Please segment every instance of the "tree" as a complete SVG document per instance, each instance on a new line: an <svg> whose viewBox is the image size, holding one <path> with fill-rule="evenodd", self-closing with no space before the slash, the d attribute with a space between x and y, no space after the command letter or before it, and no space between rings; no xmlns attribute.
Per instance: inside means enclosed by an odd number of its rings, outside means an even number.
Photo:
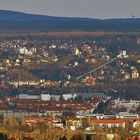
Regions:
<svg viewBox="0 0 140 140"><path fill-rule="evenodd" d="M0 140L7 140L7 135L5 135L2 133L0 133Z"/></svg>
<svg viewBox="0 0 140 140"><path fill-rule="evenodd" d="M79 133L74 135L73 135L71 139L72 140L83 140L83 136Z"/></svg>
<svg viewBox="0 0 140 140"><path fill-rule="evenodd" d="M60 139L63 140L67 140L66 136L64 136Z"/></svg>
<svg viewBox="0 0 140 140"><path fill-rule="evenodd" d="M137 109L136 108L137 113L140 113L140 102L139 105Z"/></svg>
<svg viewBox="0 0 140 140"><path fill-rule="evenodd" d="M86 140L92 140L90 135L86 135Z"/></svg>

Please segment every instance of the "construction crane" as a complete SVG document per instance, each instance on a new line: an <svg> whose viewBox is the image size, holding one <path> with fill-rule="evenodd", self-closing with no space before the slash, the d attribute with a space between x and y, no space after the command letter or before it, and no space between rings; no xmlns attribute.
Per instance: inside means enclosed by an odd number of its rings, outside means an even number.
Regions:
<svg viewBox="0 0 140 140"><path fill-rule="evenodd" d="M136 16L131 13L130 16L131 14L131 18L136 18Z"/></svg>
<svg viewBox="0 0 140 140"><path fill-rule="evenodd" d="M121 53L107 62L101 65L96 68L89 71L77 77L76 76L76 80L79 80L84 77L88 75L93 73L101 68L102 68L109 64L113 62L119 58L123 58L125 54L122 53L124 52Z"/></svg>

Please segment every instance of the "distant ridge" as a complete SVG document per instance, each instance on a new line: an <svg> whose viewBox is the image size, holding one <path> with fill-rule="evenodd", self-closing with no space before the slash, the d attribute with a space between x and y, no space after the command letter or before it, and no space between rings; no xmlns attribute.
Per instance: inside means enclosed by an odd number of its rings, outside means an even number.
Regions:
<svg viewBox="0 0 140 140"><path fill-rule="evenodd" d="M136 18L116 19L108 19L102 20L98 19L86 18L79 18L61 17L57 17L41 15L29 14L13 11L4 10L0 10L0 29L37 29L49 31L63 31L65 30L70 31L74 30L91 31L102 31L106 30L108 31L112 30L117 31L123 30L126 31L132 31L130 30L136 31L140 31L140 18Z"/></svg>
<svg viewBox="0 0 140 140"><path fill-rule="evenodd" d="M43 20L54 19L52 20L56 19L56 20L60 19L65 20L63 19L72 20L91 20L98 21L99 19L86 18L82 18L78 17L79 18L73 17L74 18L70 17L57 17L53 16L43 15L29 14L15 11L1 10L0 11L0 20L17 20L15 21L24 20Z"/></svg>

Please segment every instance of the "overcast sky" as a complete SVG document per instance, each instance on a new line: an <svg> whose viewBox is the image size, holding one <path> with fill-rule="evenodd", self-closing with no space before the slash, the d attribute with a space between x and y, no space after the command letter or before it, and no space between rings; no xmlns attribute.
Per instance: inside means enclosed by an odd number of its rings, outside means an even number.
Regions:
<svg viewBox="0 0 140 140"><path fill-rule="evenodd" d="M131 15L132 14L136 16L136 17L140 17L140 0L0 0L0 9L4 9L9 10L18 11L22 12L39 14L57 16L76 17L85 17L105 19L106 18L129 18Z"/></svg>

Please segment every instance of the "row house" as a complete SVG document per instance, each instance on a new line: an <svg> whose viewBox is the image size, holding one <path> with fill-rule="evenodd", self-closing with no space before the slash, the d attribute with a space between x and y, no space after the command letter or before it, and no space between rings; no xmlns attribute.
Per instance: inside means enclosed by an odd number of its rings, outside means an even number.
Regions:
<svg viewBox="0 0 140 140"><path fill-rule="evenodd" d="M109 127L107 128L116 127L121 127L125 128L125 120L117 119L112 120L110 119L98 120L94 120L94 119L89 122L93 125L94 125L102 127Z"/></svg>

